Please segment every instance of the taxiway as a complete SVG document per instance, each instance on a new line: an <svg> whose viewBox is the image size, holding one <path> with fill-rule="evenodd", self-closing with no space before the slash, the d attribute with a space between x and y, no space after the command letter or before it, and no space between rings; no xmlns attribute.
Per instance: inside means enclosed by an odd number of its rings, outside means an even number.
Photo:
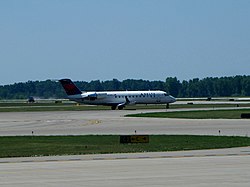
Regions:
<svg viewBox="0 0 250 187"><path fill-rule="evenodd" d="M32 131L34 135L75 135L98 134L134 134L136 130L137 134L181 134L204 135L225 135L246 136L250 135L250 120L246 119L203 119L199 120L195 119L178 119L156 118L138 118L124 117L124 115L134 113L158 111L166 111L164 110L138 110L134 111L126 110L120 111L82 111L74 112L70 111L58 112L12 112L0 113L0 136L32 135Z"/></svg>

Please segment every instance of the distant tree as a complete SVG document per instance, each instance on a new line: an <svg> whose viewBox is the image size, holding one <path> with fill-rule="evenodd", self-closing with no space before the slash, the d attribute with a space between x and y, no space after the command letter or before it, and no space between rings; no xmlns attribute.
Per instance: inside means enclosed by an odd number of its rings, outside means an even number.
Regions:
<svg viewBox="0 0 250 187"><path fill-rule="evenodd" d="M113 81L110 80L102 82L103 88L105 90L110 90L108 91L115 90L121 90L121 82L116 79L111 80Z"/></svg>
<svg viewBox="0 0 250 187"><path fill-rule="evenodd" d="M106 81L102 81L98 80L88 82L84 81L79 81L75 82L79 89L83 91L91 91L114 90L161 90L166 91L172 95L176 97L204 97L227 96L250 96L250 76L235 76L231 77L213 77L215 78L210 77L202 79L195 78L188 81L184 80L181 82L175 77L167 77L165 81L151 81L139 79L139 80L128 79L126 80L120 81L116 79ZM65 98L66 95L62 87L59 82L48 80L45 81L30 81L23 83L17 83L10 85L4 85L0 86L0 99L26 99L30 96L42 98Z"/></svg>
<svg viewBox="0 0 250 187"><path fill-rule="evenodd" d="M92 91L102 91L103 89L102 85L100 81L101 80L94 80L96 81L91 81L89 85L89 90Z"/></svg>
<svg viewBox="0 0 250 187"><path fill-rule="evenodd" d="M250 76L244 76L242 80L242 88L241 95L246 96L250 96Z"/></svg>
<svg viewBox="0 0 250 187"><path fill-rule="evenodd" d="M168 92L175 97L177 97L181 88L181 84L179 80L178 81L176 77L172 78L173 77L168 77L167 79L166 77L166 81L165 83L167 92Z"/></svg>

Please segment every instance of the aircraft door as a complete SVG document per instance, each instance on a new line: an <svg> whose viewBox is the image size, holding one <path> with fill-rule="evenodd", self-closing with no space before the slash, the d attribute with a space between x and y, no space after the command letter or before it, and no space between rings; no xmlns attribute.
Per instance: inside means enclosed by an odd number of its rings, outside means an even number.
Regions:
<svg viewBox="0 0 250 187"><path fill-rule="evenodd" d="M156 99L156 103L161 103L161 99L160 94L155 94Z"/></svg>

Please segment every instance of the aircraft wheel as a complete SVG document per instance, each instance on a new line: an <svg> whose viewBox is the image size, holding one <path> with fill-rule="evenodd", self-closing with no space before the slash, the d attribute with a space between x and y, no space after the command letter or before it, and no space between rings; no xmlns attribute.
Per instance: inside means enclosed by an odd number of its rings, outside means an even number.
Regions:
<svg viewBox="0 0 250 187"><path fill-rule="evenodd" d="M166 109L169 109L169 102L166 106Z"/></svg>
<svg viewBox="0 0 250 187"><path fill-rule="evenodd" d="M111 109L114 110L116 109L116 106L111 106Z"/></svg>
<svg viewBox="0 0 250 187"><path fill-rule="evenodd" d="M123 106L118 107L119 110L122 110L123 108Z"/></svg>

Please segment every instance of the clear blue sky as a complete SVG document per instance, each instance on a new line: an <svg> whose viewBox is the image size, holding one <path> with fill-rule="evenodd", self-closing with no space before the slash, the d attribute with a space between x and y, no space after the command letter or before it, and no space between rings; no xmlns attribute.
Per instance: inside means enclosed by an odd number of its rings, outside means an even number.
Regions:
<svg viewBox="0 0 250 187"><path fill-rule="evenodd" d="M230 76L250 74L250 0L124 0L41 0L0 0L0 85L9 84L31 80L38 80L57 79L66 77L75 80L99 80L103 81L115 78L119 80L130 79L163 80L167 77L176 77L180 80L187 80L195 78Z"/></svg>

